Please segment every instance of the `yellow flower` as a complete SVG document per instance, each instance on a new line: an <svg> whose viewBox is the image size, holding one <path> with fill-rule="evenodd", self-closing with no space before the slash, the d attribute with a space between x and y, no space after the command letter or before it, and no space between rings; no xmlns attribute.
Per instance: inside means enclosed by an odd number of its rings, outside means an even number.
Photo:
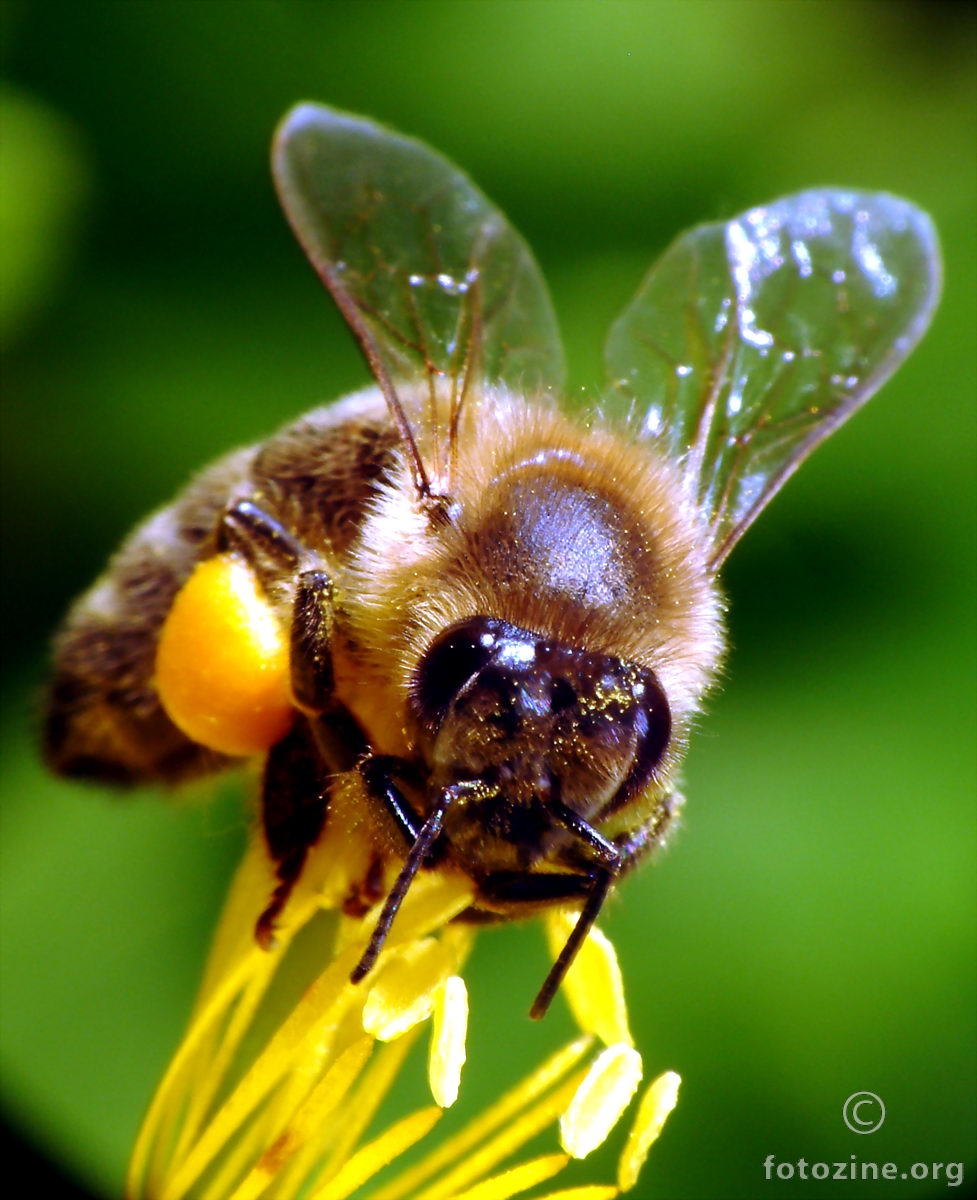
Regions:
<svg viewBox="0 0 977 1200"><path fill-rule="evenodd" d="M474 935L471 927L450 922L472 902L472 885L466 877L443 869L421 873L408 894L375 970L358 986L349 980L371 934L377 911L349 917L342 910L362 872L366 847L349 824L336 820L315 850L289 903L271 953L256 946L252 929L274 882L263 846L256 838L232 886L188 1029L157 1091L133 1151L127 1190L130 1200L283 1200L301 1195L312 1200L341 1200L354 1195L376 1200L507 1200L549 1180L600 1145L619 1121L641 1082L642 1065L628 1028L621 977L613 947L598 931L592 932L565 980L564 991L581 1033L479 1116L394 1175L386 1168L429 1134L458 1095L465 1055L468 997L461 973ZM630 1188L676 1097L679 1076L669 1071L651 1083L638 1107L614 1185L575 1187L545 1194L549 1200L607 1200ZM375 1134L373 1118L397 1082L409 1050L428 1024L427 1076L433 1103L406 1113ZM517 1161L521 1148L549 1127L554 1127L553 1153ZM545 920L551 944L562 945L573 915L556 911Z"/></svg>

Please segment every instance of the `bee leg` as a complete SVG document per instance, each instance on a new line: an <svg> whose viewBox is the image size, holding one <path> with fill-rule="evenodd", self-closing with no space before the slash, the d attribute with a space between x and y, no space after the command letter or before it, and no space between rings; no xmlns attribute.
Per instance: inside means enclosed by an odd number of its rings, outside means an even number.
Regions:
<svg viewBox="0 0 977 1200"><path fill-rule="evenodd" d="M217 533L218 551L239 551L262 579L270 570L274 572L296 570L306 554L302 545L283 525L251 500L244 499L236 502L225 511Z"/></svg>
<svg viewBox="0 0 977 1200"><path fill-rule="evenodd" d="M356 765L370 800L389 816L409 848L417 841L425 820L413 807L396 784L395 778L404 776L406 764L401 760L391 756L372 755L364 758Z"/></svg>
<svg viewBox="0 0 977 1200"><path fill-rule="evenodd" d="M315 556L279 522L252 501L243 498L225 511L218 533L218 548L240 552L261 579L285 573L295 575L295 591L291 613L289 674L292 694L298 708L314 719L313 728L324 757L335 773L350 769L365 748L365 738L346 708L335 699L331 644L333 624L333 588L331 578Z"/></svg>
<svg viewBox="0 0 977 1200"><path fill-rule="evenodd" d="M333 611L333 589L331 579L326 571L318 567L302 571L298 576L293 606L290 639L290 684L295 703L308 717L320 753L333 774L353 770L368 751L369 743L359 724L346 706L335 696L332 653Z"/></svg>
<svg viewBox="0 0 977 1200"><path fill-rule="evenodd" d="M382 805L410 842L409 853L393 886L387 897L366 949L350 976L351 982L358 983L365 977L376 963L398 911L418 871L436 861L439 856L438 840L442 832L445 814L453 801L478 785L464 782L448 786L442 790L431 812L422 820L394 783L392 776L398 766L405 766L396 759L377 757L365 760L359 767L371 796Z"/></svg>
<svg viewBox="0 0 977 1200"><path fill-rule="evenodd" d="M319 838L324 824L328 800L327 781L331 759L321 752L318 735L308 721L298 718L289 733L271 748L264 767L261 796L261 814L264 837L278 881L255 926L255 939L266 950L273 944L275 926L301 873L310 846ZM226 510L218 530L218 550L239 552L261 579L296 571L305 556L301 545L284 527L252 501L240 500ZM324 656L328 659L328 636L312 657L313 667L304 665L304 643L296 631L308 626L309 589L303 588L300 576L292 622L290 677L298 680L303 698L311 686L309 681Z"/></svg>
<svg viewBox="0 0 977 1200"><path fill-rule="evenodd" d="M275 865L278 882L256 925L256 939L264 948L271 944L274 927L303 868L308 852L321 835L327 812L329 776L351 770L367 749L367 740L354 716L333 694L334 682L331 651L332 617L332 583L327 573L319 568L302 571L297 578L290 633L290 683L295 703L302 713L289 734L271 749L266 763L262 791L262 821L268 851ZM275 536L274 527L257 526L263 531ZM246 510L247 521L254 513Z"/></svg>
<svg viewBox="0 0 977 1200"><path fill-rule="evenodd" d="M585 874L559 874L511 873L490 875L479 888L488 898L513 902L536 903L583 897L583 904L575 925L548 974L530 1010L533 1020L543 1017L582 944L593 926L612 885L624 868L626 850L604 837L593 825L553 797L547 809L556 822L576 836L590 863Z"/></svg>
<svg viewBox="0 0 977 1200"><path fill-rule="evenodd" d="M557 821L579 838L581 842L601 864L585 876L563 876L527 875L524 880L564 879L568 889L562 898L582 894L585 898L578 920L546 978L530 1010L530 1016L537 1020L544 1015L585 938L594 924L613 882L647 855L661 846L684 801L680 793L669 793L662 798L647 821L620 843L612 842L572 810L556 801L551 803L550 809ZM528 892L522 898L532 899ZM511 899L521 898L512 894Z"/></svg>
<svg viewBox="0 0 977 1200"><path fill-rule="evenodd" d="M252 501L244 498L225 510L218 534L219 549L240 552L261 579L268 573L293 573L295 580L295 592L292 607L290 637L290 686L297 706L309 715L330 718L342 707L334 696L334 677L332 660L333 596L332 580L315 554L308 550L283 525ZM349 769L350 762L334 765L334 771ZM361 735L354 739L354 747L363 740Z"/></svg>
<svg viewBox="0 0 977 1200"><path fill-rule="evenodd" d="M303 868L308 849L320 837L327 812L329 771L308 722L300 717L286 736L270 749L264 768L262 783L262 823L267 846L275 866L278 882L255 927L255 939L266 950L272 945L275 925Z"/></svg>
<svg viewBox="0 0 977 1200"><path fill-rule="evenodd" d="M648 855L663 847L669 835L678 824L681 810L684 804L684 796L678 792L669 792L661 798L649 818L626 838L618 844L621 857L621 873L629 870L645 859Z"/></svg>
<svg viewBox="0 0 977 1200"><path fill-rule="evenodd" d="M558 957L549 972L530 1010L530 1016L536 1020L544 1016L562 980L595 921L618 872L618 867L598 866L583 874L532 873L507 871L490 874L480 882L479 891L484 898L495 903L539 905L551 904L583 898L583 905L576 923Z"/></svg>
<svg viewBox="0 0 977 1200"><path fill-rule="evenodd" d="M663 797L647 820L625 840L619 843L609 841L587 821L558 801L551 802L550 810L558 822L575 835L600 864L589 876L591 883L577 922L549 973L533 1004L530 1014L535 1020L543 1016L584 940L594 924L613 881L653 850L661 846L683 803L683 798L676 792Z"/></svg>

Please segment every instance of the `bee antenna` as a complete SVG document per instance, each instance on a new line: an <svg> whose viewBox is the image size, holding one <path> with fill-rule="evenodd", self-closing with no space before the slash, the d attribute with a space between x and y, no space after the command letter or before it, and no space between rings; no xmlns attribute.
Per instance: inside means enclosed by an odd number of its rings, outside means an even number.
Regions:
<svg viewBox="0 0 977 1200"><path fill-rule="evenodd" d="M420 829L403 866L387 897L369 942L359 962L350 975L350 981L356 985L368 974L375 964L390 931L393 922L412 882L442 830L445 814L457 791L449 787L442 790L437 804Z"/></svg>
<svg viewBox="0 0 977 1200"><path fill-rule="evenodd" d="M601 870L594 878L594 883L575 925L556 960L550 970L530 1010L530 1018L540 1020L546 1013L567 972L572 964L581 946L594 924L615 876L609 870Z"/></svg>

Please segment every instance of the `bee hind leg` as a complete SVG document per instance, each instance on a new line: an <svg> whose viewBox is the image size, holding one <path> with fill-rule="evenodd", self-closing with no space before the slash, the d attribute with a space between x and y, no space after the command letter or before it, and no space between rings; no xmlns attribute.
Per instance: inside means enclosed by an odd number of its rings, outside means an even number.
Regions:
<svg viewBox="0 0 977 1200"><path fill-rule="evenodd" d="M219 533L219 548L240 553L263 582L285 574L295 579L290 628L289 681L295 705L309 717L316 743L333 774L351 769L367 749L367 740L349 710L335 696L332 654L333 612L333 582L323 563L282 525L255 502L243 498L225 511Z"/></svg>
<svg viewBox="0 0 977 1200"><path fill-rule="evenodd" d="M331 660L324 631L316 617L309 618L310 609L319 607L316 597L321 581L318 572L305 572L299 582L292 628L291 676L296 702L301 706L291 732L268 752L262 784L261 813L266 845L276 869L277 884L255 927L256 940L265 948L271 946L275 926L302 871L309 851L320 837L328 814L330 778L355 768L367 749L367 741L356 719L331 693Z"/></svg>
<svg viewBox="0 0 977 1200"><path fill-rule="evenodd" d="M331 578L321 566L301 571L297 578L290 633L290 685L296 705L308 716L316 743L324 760L334 774L354 769L368 752L370 743L352 713L335 695L332 653L333 611L333 591Z"/></svg>

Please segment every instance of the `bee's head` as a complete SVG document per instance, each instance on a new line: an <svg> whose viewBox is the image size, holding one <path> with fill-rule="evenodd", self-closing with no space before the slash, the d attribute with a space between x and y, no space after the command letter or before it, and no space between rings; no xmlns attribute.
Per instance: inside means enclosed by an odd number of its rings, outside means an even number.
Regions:
<svg viewBox="0 0 977 1200"><path fill-rule="evenodd" d="M504 802L503 810L541 810L551 800L561 802L586 820L609 814L637 792L649 781L667 746L672 731L668 703L653 672L610 656L563 645L498 619L475 616L441 633L422 658L411 697L421 732L420 743L437 787L473 780Z"/></svg>

